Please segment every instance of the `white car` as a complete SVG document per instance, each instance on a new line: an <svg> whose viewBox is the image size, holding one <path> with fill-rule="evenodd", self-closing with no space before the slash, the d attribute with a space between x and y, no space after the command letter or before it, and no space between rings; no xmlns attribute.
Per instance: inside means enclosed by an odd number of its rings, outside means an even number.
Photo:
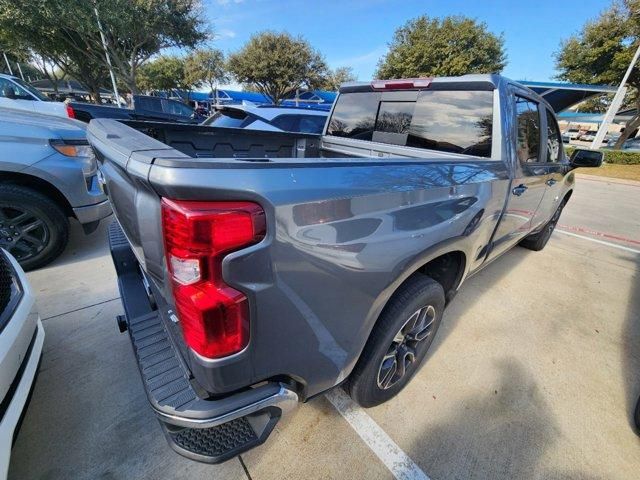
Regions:
<svg viewBox="0 0 640 480"><path fill-rule="evenodd" d="M262 105L224 105L202 123L202 125L239 128L254 130L281 131L300 133L321 134L324 128L329 111L305 107Z"/></svg>
<svg viewBox="0 0 640 480"><path fill-rule="evenodd" d="M0 107L2 107L64 117L68 117L67 105L62 102L52 101L47 97L35 88L19 78L10 75L0 74Z"/></svg>
<svg viewBox="0 0 640 480"><path fill-rule="evenodd" d="M596 138L597 130L590 130L582 134L579 138L579 140L586 141L592 141Z"/></svg>
<svg viewBox="0 0 640 480"><path fill-rule="evenodd" d="M44 330L35 306L34 296L23 271L13 257L4 250L0 249L0 398L2 398L0 405L0 479L5 479L8 473L12 443L33 386L42 352L44 339ZM7 235L4 231L0 220L0 235Z"/></svg>
<svg viewBox="0 0 640 480"><path fill-rule="evenodd" d="M569 139L574 140L578 139L578 138L580 135L580 129L570 128L563 133L563 135L567 135Z"/></svg>

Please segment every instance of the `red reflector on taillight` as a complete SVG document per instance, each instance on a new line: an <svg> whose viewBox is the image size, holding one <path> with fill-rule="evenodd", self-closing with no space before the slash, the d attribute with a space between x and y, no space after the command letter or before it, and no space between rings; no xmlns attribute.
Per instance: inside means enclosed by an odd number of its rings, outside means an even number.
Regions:
<svg viewBox="0 0 640 480"><path fill-rule="evenodd" d="M222 279L221 264L224 255L260 241L265 236L265 218L263 209L257 204L249 202L216 202L182 201L162 199L162 223L167 265L171 277L176 307L186 342L194 351L206 357L215 358L230 355L243 349L249 342L249 316L248 301L244 294L226 285Z"/></svg>
<svg viewBox="0 0 640 480"><path fill-rule="evenodd" d="M247 298L241 293L229 287L221 288L209 282L196 285L183 285L175 284L173 289L176 307L185 341L192 349L201 355L210 358L218 358L239 352L248 344L249 336L249 312Z"/></svg>
<svg viewBox="0 0 640 480"><path fill-rule="evenodd" d="M66 106L66 110L68 117L74 119L76 118L74 109L73 108L73 107L67 104Z"/></svg>

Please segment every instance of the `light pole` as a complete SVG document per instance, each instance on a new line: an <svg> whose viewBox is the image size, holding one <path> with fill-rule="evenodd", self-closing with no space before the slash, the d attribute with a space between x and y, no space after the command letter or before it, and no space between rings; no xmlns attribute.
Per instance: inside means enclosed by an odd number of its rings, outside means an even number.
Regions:
<svg viewBox="0 0 640 480"><path fill-rule="evenodd" d="M113 90L117 104L120 108L120 99L117 87L117 85L110 58L104 33L99 16L98 10L96 5L94 2L94 10L97 22L105 55L109 70L112 83Z"/></svg>
<svg viewBox="0 0 640 480"><path fill-rule="evenodd" d="M24 75L19 62L16 62L16 64L18 68L18 70L23 81L25 80Z"/></svg>
<svg viewBox="0 0 640 480"><path fill-rule="evenodd" d="M5 52L3 50L3 55L4 59L9 71L10 75L14 75L13 74L11 67L11 66Z"/></svg>

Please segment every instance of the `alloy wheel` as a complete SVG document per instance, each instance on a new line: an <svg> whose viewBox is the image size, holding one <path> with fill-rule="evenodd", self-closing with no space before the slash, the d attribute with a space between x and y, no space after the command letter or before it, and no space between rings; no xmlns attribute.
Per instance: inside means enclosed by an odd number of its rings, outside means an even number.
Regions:
<svg viewBox="0 0 640 480"><path fill-rule="evenodd" d="M32 258L39 254L47 245L49 241L50 235L49 229L44 221L31 211L25 208L12 205L13 206L0 206L0 246L10 252L17 260L22 261Z"/></svg>
<svg viewBox="0 0 640 480"><path fill-rule="evenodd" d="M378 370L377 381L378 387L384 390L388 389L395 385L406 375L409 368L416 362L418 346L432 334L437 312L433 306L429 305L421 308L412 314L395 335L392 342L382 360Z"/></svg>

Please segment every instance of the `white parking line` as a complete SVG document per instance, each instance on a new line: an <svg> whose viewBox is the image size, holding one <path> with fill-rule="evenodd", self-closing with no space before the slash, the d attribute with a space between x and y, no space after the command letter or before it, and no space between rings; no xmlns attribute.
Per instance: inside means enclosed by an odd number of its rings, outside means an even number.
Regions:
<svg viewBox="0 0 640 480"><path fill-rule="evenodd" d="M556 232L575 237L590 241L596 243L619 249L633 253L640 254L640 250L635 249L628 247L605 241L581 235L556 228L555 231Z"/></svg>
<svg viewBox="0 0 640 480"><path fill-rule="evenodd" d="M411 459L382 429L382 428L338 386L325 394L326 397L346 420L360 437L392 473L396 479L405 480L429 480L429 478Z"/></svg>

